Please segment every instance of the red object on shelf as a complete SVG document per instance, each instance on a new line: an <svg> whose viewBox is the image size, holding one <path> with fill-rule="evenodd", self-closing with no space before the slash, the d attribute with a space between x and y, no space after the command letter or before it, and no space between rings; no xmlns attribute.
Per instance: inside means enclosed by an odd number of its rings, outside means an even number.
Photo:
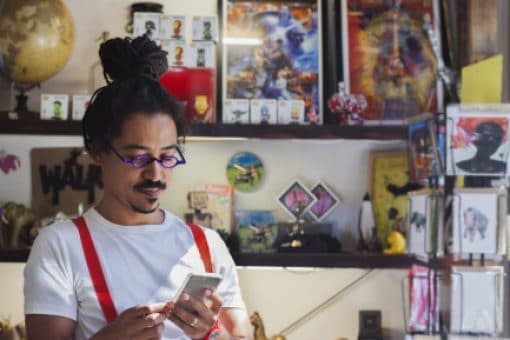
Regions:
<svg viewBox="0 0 510 340"><path fill-rule="evenodd" d="M216 94L215 69L209 68L200 68L172 67L160 77L160 82L165 89L179 100L185 103L185 114L188 121L198 123L216 123Z"/></svg>

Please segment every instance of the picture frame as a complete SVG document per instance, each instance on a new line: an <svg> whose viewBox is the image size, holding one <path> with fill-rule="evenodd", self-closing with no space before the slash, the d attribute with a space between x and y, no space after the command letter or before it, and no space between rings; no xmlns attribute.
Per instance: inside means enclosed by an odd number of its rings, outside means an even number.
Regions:
<svg viewBox="0 0 510 340"><path fill-rule="evenodd" d="M310 190L317 200L310 208L308 212L316 221L320 222L336 208L341 201L341 200L324 182L320 181L313 186Z"/></svg>
<svg viewBox="0 0 510 340"><path fill-rule="evenodd" d="M405 229L405 224L408 206L407 197L407 192L412 191L414 186L410 184L408 173L408 153L404 152L375 152L370 155L371 169L371 191L370 195L372 202L377 238L381 245L385 246L387 243L386 238L394 228L401 229ZM399 230L401 233L405 230Z"/></svg>
<svg viewBox="0 0 510 340"><path fill-rule="evenodd" d="M426 258L433 253L440 257L443 253L444 231L443 219L444 203L444 194L442 190L421 189L423 190L412 191L407 194L409 204L407 218L407 243L408 253Z"/></svg>
<svg viewBox="0 0 510 340"><path fill-rule="evenodd" d="M276 198L278 203L290 217L296 220L300 219L315 203L317 199L313 193L298 179L294 179L285 188Z"/></svg>
<svg viewBox="0 0 510 340"><path fill-rule="evenodd" d="M451 282L451 296L450 329L452 333L461 334L496 336L502 332L503 324L504 268L500 266L476 267L464 267L456 266L452 267ZM473 292L480 292L480 294L473 294Z"/></svg>
<svg viewBox="0 0 510 340"><path fill-rule="evenodd" d="M417 113L436 112L442 105L442 85L437 74L437 62L433 47L423 27L425 20L430 20L437 37L440 37L439 0L403 0L399 1L341 0L341 18L338 26L342 35L342 49L343 79L347 93L364 95L369 107L361 114L366 125L383 124L404 124L407 118Z"/></svg>
<svg viewBox="0 0 510 340"><path fill-rule="evenodd" d="M411 181L416 182L421 182L427 180L432 177L440 176L443 172L443 167L440 157L437 139L437 128L432 114L422 114L408 119L408 140L409 162L409 176Z"/></svg>
<svg viewBox="0 0 510 340"><path fill-rule="evenodd" d="M452 211L453 219L453 245L452 252L455 254L486 254L499 255L504 254L506 247L506 193L503 189L497 188L459 188L454 191Z"/></svg>
<svg viewBox="0 0 510 340"><path fill-rule="evenodd" d="M510 127L510 104L462 105L455 104L447 107L446 131L447 135L447 175L488 176L503 177L508 173L508 158L510 147L509 131Z"/></svg>
<svg viewBox="0 0 510 340"><path fill-rule="evenodd" d="M299 0L291 2L286 1L220 0L219 5L221 58L221 83L217 85L221 92L221 103L234 99L263 99L302 100L305 108L303 123L313 122L315 124L323 124L323 77L322 66L323 62L322 37L322 4L325 0Z"/></svg>
<svg viewBox="0 0 510 340"><path fill-rule="evenodd" d="M267 210L235 210L235 231L239 238L239 251L242 253L262 253L275 252L274 243L278 234L278 228L276 220L271 211Z"/></svg>

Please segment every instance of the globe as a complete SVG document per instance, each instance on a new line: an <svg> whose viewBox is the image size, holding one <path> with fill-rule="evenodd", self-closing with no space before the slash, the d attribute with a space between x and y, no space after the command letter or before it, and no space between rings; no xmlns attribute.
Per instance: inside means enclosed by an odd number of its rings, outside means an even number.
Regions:
<svg viewBox="0 0 510 340"><path fill-rule="evenodd" d="M19 85L34 85L46 80L58 73L66 64L74 46L74 25L72 16L66 6L59 0L5 0L0 10L0 69L10 80Z"/></svg>

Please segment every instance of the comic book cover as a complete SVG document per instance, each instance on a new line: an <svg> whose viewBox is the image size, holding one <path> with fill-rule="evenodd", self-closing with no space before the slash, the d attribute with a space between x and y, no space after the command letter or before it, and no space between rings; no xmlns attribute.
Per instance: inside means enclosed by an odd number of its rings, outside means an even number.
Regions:
<svg viewBox="0 0 510 340"><path fill-rule="evenodd" d="M224 80L223 87L224 99L256 99L301 100L305 103L305 120L318 124L322 123L321 101L321 72L320 23L317 2L299 2L295 3L280 1L225 1L223 60Z"/></svg>
<svg viewBox="0 0 510 340"><path fill-rule="evenodd" d="M233 187L228 184L205 184L205 191L208 197L207 204L207 210L212 216L211 224L213 229L218 230L223 230L230 233L231 231L233 215Z"/></svg>
<svg viewBox="0 0 510 340"><path fill-rule="evenodd" d="M344 74L346 86L350 93L364 95L368 103L368 107L362 114L366 124L381 123L385 124L402 123L411 116L426 112L436 112L441 98L441 88L437 76L437 64L433 48L423 27L425 20L430 20L437 33L438 31L438 5L436 0L400 0L396 1L376 0L343 0L343 26Z"/></svg>

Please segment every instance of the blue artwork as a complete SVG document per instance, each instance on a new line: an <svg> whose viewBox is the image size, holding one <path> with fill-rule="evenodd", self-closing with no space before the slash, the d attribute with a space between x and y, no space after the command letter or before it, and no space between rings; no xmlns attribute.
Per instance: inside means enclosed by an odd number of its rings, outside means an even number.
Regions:
<svg viewBox="0 0 510 340"><path fill-rule="evenodd" d="M305 104L305 120L311 113L320 115L319 60L319 44L317 4L309 2L293 3L269 1L263 2L234 1L227 4L226 13L226 29L225 38L249 38L252 43L248 44L242 42L224 44L225 59L226 99L258 99L303 100Z"/></svg>

